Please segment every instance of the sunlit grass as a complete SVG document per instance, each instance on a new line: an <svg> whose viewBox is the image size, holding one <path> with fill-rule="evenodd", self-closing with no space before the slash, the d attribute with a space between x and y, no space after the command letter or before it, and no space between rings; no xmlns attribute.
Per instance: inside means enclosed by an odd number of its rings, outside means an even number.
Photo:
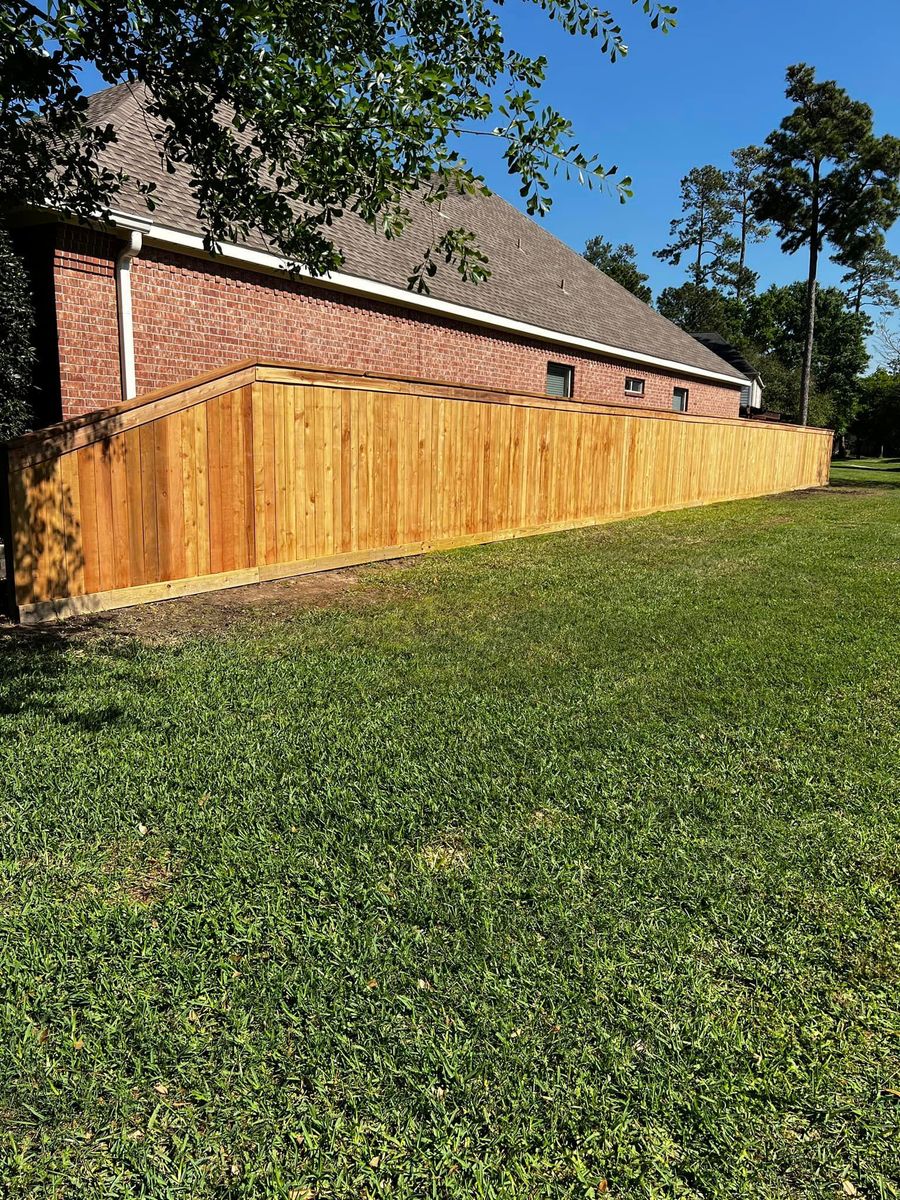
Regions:
<svg viewBox="0 0 900 1200"><path fill-rule="evenodd" d="M0 1195L48 1197L811 1197L900 1195L900 972L897 772L900 759L900 489L876 487L851 463L828 491L701 509L426 558L405 571L375 573L334 607L163 648L109 638L0 645Z"/></svg>

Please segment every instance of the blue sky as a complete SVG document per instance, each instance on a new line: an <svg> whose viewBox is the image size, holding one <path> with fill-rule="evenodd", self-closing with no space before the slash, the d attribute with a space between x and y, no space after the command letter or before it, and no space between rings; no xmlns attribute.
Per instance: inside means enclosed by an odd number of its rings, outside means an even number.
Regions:
<svg viewBox="0 0 900 1200"><path fill-rule="evenodd" d="M623 27L630 53L614 65L601 56L597 42L568 36L529 0L508 0L502 15L511 46L549 58L548 80L542 98L573 120L579 142L634 180L634 197L622 206L614 196L557 179L553 189L553 206L544 223L553 233L580 251L594 233L636 245L640 267L649 273L654 292L684 280L684 270L658 262L651 253L667 242L670 219L679 215L679 182L691 167L711 163L728 167L731 149L762 141L785 115L784 69L802 60L816 67L819 78L831 78L874 109L877 131L900 135L900 61L900 0L864 0L848 7L845 0L678 0L678 27L666 37L652 30L639 8L624 0L607 0ZM498 150L487 138L464 138L463 150L494 190L521 207L517 185L506 173ZM806 277L802 255L784 256L775 238L752 249L751 266L761 274L761 286ZM825 258L820 273L823 282L836 282L841 272ZM103 86L90 68L82 80L88 91ZM900 254L900 222L889 234L891 249Z"/></svg>
<svg viewBox="0 0 900 1200"><path fill-rule="evenodd" d="M651 252L666 243L670 220L679 214L679 182L691 167L711 163L727 168L731 149L763 141L789 108L783 92L785 67L802 60L816 67L819 78L831 78L873 108L878 132L900 135L900 1L868 0L849 5L843 0L674 0L679 9L677 28L665 37L652 31L642 13L624 0L609 0L630 46L629 56L613 65L600 57L598 44L569 37L529 3L507 3L504 20L514 46L549 58L545 98L574 122L580 142L633 178L635 196L623 206L613 197L560 181L554 186L554 204L544 223L560 238L580 250L593 233L636 245L641 268L650 274L653 291L684 281L684 272L655 260ZM761 274L761 286L806 277L802 254L786 257L774 239L753 249L750 265ZM516 185L506 176L498 155L474 137L464 146L469 159L483 171L492 189L519 205ZM822 282L837 281L841 272L826 260L821 273ZM900 254L900 222L889 234L891 249Z"/></svg>

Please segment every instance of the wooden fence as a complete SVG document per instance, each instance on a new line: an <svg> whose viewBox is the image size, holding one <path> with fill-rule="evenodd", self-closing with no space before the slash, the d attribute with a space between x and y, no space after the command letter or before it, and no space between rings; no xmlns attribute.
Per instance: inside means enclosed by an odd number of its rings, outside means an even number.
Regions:
<svg viewBox="0 0 900 1200"><path fill-rule="evenodd" d="M207 377L26 436L8 446L9 518L16 603L22 621L99 610L345 565L584 525L637 514L821 485L827 481L832 436L829 431L609 406L342 372L248 362Z"/></svg>

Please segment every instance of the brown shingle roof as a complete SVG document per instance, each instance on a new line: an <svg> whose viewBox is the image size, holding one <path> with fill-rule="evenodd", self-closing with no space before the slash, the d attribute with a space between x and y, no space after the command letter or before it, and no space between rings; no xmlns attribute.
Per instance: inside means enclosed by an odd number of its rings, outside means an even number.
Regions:
<svg viewBox="0 0 900 1200"><path fill-rule="evenodd" d="M498 196L451 196L440 205L411 204L412 220L402 236L389 241L351 213L341 217L332 227L334 239L344 256L344 273L405 289L410 271L445 222L473 230L489 262L491 278L477 285L465 282L453 268L446 267L428 282L432 297L553 331L745 381L741 373L587 262L582 256ZM198 235L202 229L186 166L178 165L172 175L162 167L153 124L141 102L142 88L123 83L90 97L89 120L112 123L118 139L105 153L105 164L123 168L137 180L156 183L156 208L151 215L134 183L126 183L116 202L116 209L151 218L156 223ZM246 238L248 248L267 251L272 249L258 233Z"/></svg>

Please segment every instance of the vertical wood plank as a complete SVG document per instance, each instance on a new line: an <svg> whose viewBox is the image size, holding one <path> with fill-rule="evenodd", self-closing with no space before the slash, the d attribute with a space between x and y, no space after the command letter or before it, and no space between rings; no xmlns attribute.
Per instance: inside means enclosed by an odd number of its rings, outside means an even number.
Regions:
<svg viewBox="0 0 900 1200"><path fill-rule="evenodd" d="M346 395L350 408L350 422L351 434L350 457L351 488L350 501L350 547L356 549L368 548L370 544L373 501L372 482L372 458L371 449L374 436L374 401L370 392L349 391Z"/></svg>
<svg viewBox="0 0 900 1200"><path fill-rule="evenodd" d="M388 394L385 413L387 438L386 445L385 516L384 535L386 545L396 545L398 540L398 426L399 420L398 397Z"/></svg>
<svg viewBox="0 0 900 1200"><path fill-rule="evenodd" d="M117 556L113 521L110 461L111 453L111 438L93 444L90 448L94 462L94 485L97 520L97 538L100 590L112 590L116 585L116 560Z"/></svg>
<svg viewBox="0 0 900 1200"><path fill-rule="evenodd" d="M64 529L61 503L62 489L58 459L52 459L22 471L26 510L29 516L29 554L32 592L36 600L50 599L65 595L68 587Z"/></svg>
<svg viewBox="0 0 900 1200"><path fill-rule="evenodd" d="M276 530L274 562L285 562L296 558L296 533L297 527L296 504L296 480L292 454L290 462L287 442L289 436L293 447L294 433L294 403L293 390L284 384L272 384L272 392L274 495L273 504Z"/></svg>
<svg viewBox="0 0 900 1200"><path fill-rule="evenodd" d="M209 459L208 426L203 406L198 405L192 408L194 444L196 452L196 458L194 466L195 482L197 544L198 571L201 575L211 573L209 497Z"/></svg>
<svg viewBox="0 0 900 1200"><path fill-rule="evenodd" d="M266 530L263 559L266 564L272 564L277 560L278 546L277 482L276 455L276 411L275 384L268 383L261 384L263 401L263 427L264 487L266 515Z"/></svg>
<svg viewBox="0 0 900 1200"><path fill-rule="evenodd" d="M167 580L173 578L172 567L172 522L170 488L171 484L170 465L170 452L167 422L163 419L153 422L153 435L155 451L156 486L156 518L159 560L159 579Z"/></svg>
<svg viewBox="0 0 900 1200"><path fill-rule="evenodd" d="M263 395L266 384L257 381L252 388L252 434L254 514L254 544L256 548L255 562L258 566L265 562L265 549L267 542L267 516L265 459L264 400Z"/></svg>
<svg viewBox="0 0 900 1200"><path fill-rule="evenodd" d="M327 389L317 388L315 392L315 402L313 410L311 426L312 434L312 475L314 504L313 557L321 557L325 552L324 548L326 539L325 530L326 513L325 508L324 437L324 413L328 393Z"/></svg>
<svg viewBox="0 0 900 1200"><path fill-rule="evenodd" d="M206 404L208 481L208 497L210 564L211 573L219 573L226 570L226 564L223 537L223 517L222 476L221 461L222 457L221 398L217 397Z"/></svg>
<svg viewBox="0 0 900 1200"><path fill-rule="evenodd" d="M298 520L302 518L303 536L302 534L303 556L309 558L314 557L316 552L316 462L317 448L315 442L315 412L317 404L317 389L313 387L304 388L303 428L303 447L302 451L303 479L302 514L298 514Z"/></svg>
<svg viewBox="0 0 900 1200"><path fill-rule="evenodd" d="M35 568L33 519L25 479L26 471L12 466L9 473L9 492L11 516L16 601L20 606L38 601L35 591Z"/></svg>
<svg viewBox="0 0 900 1200"><path fill-rule="evenodd" d="M60 458L60 484L63 515L64 548L66 559L67 595L74 596L84 595L85 590L81 519L81 508L79 478L75 453L63 453Z"/></svg>
<svg viewBox="0 0 900 1200"><path fill-rule="evenodd" d="M360 418L358 411L354 413L353 402L353 393L341 389L340 396L340 460L339 479L340 501L340 548L342 552L349 552L353 546L353 498L357 488L358 482L355 476L355 467L358 457L358 449L354 450Z"/></svg>
<svg viewBox="0 0 900 1200"><path fill-rule="evenodd" d="M229 391L218 398L219 436L220 442L216 459L216 487L219 515L222 571L231 571L240 567L240 533L238 527L238 511L239 499L234 494L240 490L239 469L242 448L237 440L239 426L234 409L238 401L235 393Z"/></svg>
<svg viewBox="0 0 900 1200"><path fill-rule="evenodd" d="M360 486L354 519L357 523L357 547L368 548L381 544L383 513L382 508L383 486L383 465L379 460L382 443L382 409L377 396L366 392L355 392L361 420L365 413L365 433L361 442L358 469L360 473Z"/></svg>
<svg viewBox="0 0 900 1200"><path fill-rule="evenodd" d="M123 433L109 439L107 460L110 480L111 517L113 534L113 588L125 588L134 584L131 570L132 558L130 543L132 528L129 509L128 476L130 466L127 459L127 443Z"/></svg>
<svg viewBox="0 0 900 1200"><path fill-rule="evenodd" d="M185 576L191 579L201 574L199 563L198 549L199 539L198 531L199 521L196 478L198 453L193 412L188 410L177 415L179 419L180 429L179 440L181 449L183 492Z"/></svg>
<svg viewBox="0 0 900 1200"><path fill-rule="evenodd" d="M322 489L321 511L322 517L322 555L333 556L340 542L340 517L335 505L335 489L339 466L339 424L340 404L339 393L331 389L322 389L321 431L322 435L321 451ZM338 417L338 439L335 438L335 413Z"/></svg>
<svg viewBox="0 0 900 1200"><path fill-rule="evenodd" d="M241 390L241 405L243 456L242 478L244 495L243 504L243 514L245 545L245 565L249 567L258 564L255 531L254 464L253 441L253 388L249 385Z"/></svg>
<svg viewBox="0 0 900 1200"><path fill-rule="evenodd" d="M168 448L168 492L170 508L170 536L171 542L169 560L172 579L180 579L186 577L187 573L185 539L184 484L184 449L182 440L183 426L180 414L176 413L163 419L160 423L165 429Z"/></svg>
<svg viewBox="0 0 900 1200"><path fill-rule="evenodd" d="M82 516L82 543L84 555L83 568L86 595L102 590L98 536L98 519L93 446L88 446L75 452L78 474Z"/></svg>
<svg viewBox="0 0 900 1200"><path fill-rule="evenodd" d="M156 489L157 485L155 435L152 422L140 427L138 432L139 438L141 473L141 504L144 583L158 582L160 578L156 501Z"/></svg>
<svg viewBox="0 0 900 1200"><path fill-rule="evenodd" d="M830 438L816 433L772 426L550 405L518 397L501 404L461 388L450 397L409 386L346 388L346 379L315 377L242 386L74 449L65 446L24 468L11 471L16 588L20 603L120 589L174 579L389 546L611 517L675 505L745 497L828 481Z"/></svg>
<svg viewBox="0 0 900 1200"><path fill-rule="evenodd" d="M372 398L372 431L370 473L371 484L370 503L368 510L369 528L369 535L366 546L387 545L387 524L385 515L386 503L385 495L387 470L385 459L387 452L385 421L386 408L384 397L376 394ZM364 517L361 510L360 521Z"/></svg>
<svg viewBox="0 0 900 1200"><path fill-rule="evenodd" d="M128 531L129 573L133 586L144 584L148 579L144 547L146 517L145 519L144 476L142 458L141 436L139 429L128 429L121 435L125 444L126 474L126 485L128 496Z"/></svg>

